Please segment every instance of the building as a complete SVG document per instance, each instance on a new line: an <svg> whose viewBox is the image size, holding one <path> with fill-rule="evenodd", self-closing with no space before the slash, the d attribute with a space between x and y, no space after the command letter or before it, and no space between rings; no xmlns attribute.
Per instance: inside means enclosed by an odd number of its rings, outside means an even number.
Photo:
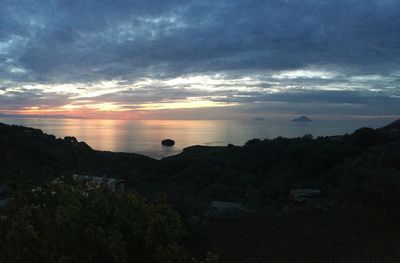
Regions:
<svg viewBox="0 0 400 263"><path fill-rule="evenodd" d="M110 178L103 176L105 177L87 176L74 174L72 178L76 181L91 181L98 184L104 184L113 192L124 192L124 187L125 181L124 179Z"/></svg>

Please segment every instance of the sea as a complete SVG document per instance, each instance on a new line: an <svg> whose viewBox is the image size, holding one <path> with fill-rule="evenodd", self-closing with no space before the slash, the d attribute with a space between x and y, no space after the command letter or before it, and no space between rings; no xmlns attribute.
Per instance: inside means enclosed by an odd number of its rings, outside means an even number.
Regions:
<svg viewBox="0 0 400 263"><path fill-rule="evenodd" d="M302 136L306 134L311 134L315 137L324 136L339 135L352 132L361 127L367 127L376 128L381 127L395 120L386 118L364 118L335 120L314 120L310 122L294 122L289 119L253 120L119 120L85 119L43 118L27 118L1 117L0 122L8 124L20 125L37 128L48 134L52 134L57 137L74 136L80 141L84 141L94 149L105 151L138 153L159 159L172 155L179 154L184 148L195 145L218 146L224 146L230 144L241 146L249 140L255 138L263 139L267 138L272 139L280 136L289 138ZM173 139L176 144L172 147L161 146L161 141L167 138Z"/></svg>

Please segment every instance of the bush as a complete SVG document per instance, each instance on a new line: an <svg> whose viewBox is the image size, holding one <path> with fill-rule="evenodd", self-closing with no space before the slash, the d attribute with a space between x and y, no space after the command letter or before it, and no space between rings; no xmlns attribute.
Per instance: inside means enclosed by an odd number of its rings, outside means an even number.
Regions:
<svg viewBox="0 0 400 263"><path fill-rule="evenodd" d="M178 243L183 233L183 228L177 213L164 203L154 204L149 204L134 194L115 194L105 187L88 182L76 183L71 180L60 180L59 182L22 192L18 192L4 215L0 216L0 262L141 262L145 263L160 262L191 262L190 258Z"/></svg>

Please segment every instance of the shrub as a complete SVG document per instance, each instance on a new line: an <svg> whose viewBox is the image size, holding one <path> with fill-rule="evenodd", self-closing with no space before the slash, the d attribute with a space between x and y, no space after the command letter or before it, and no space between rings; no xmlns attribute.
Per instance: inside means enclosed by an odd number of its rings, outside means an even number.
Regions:
<svg viewBox="0 0 400 263"><path fill-rule="evenodd" d="M1 215L0 222L0 262L141 262L145 263L160 262L190 262L191 260L182 247L177 244L183 232L183 228L177 213L164 203L149 204L134 194L115 194L105 187L87 182L76 183L71 180L61 180L55 183L27 191L16 193L15 198L11 203L5 214Z"/></svg>

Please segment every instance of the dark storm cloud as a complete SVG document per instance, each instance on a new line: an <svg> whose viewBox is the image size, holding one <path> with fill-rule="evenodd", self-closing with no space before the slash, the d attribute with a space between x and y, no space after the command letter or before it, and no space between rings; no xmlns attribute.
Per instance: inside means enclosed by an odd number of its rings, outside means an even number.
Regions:
<svg viewBox="0 0 400 263"><path fill-rule="evenodd" d="M384 71L391 70L399 62L400 38L400 2L395 0L363 1L276 1L44 1L2 1L0 38L3 42L12 41L11 46L4 51L4 56L12 59L15 64L28 70L30 79L41 81L76 81L136 77L144 74L165 75L176 75L208 71L289 69L313 65L342 66L358 72ZM17 51L12 47L19 46Z"/></svg>

